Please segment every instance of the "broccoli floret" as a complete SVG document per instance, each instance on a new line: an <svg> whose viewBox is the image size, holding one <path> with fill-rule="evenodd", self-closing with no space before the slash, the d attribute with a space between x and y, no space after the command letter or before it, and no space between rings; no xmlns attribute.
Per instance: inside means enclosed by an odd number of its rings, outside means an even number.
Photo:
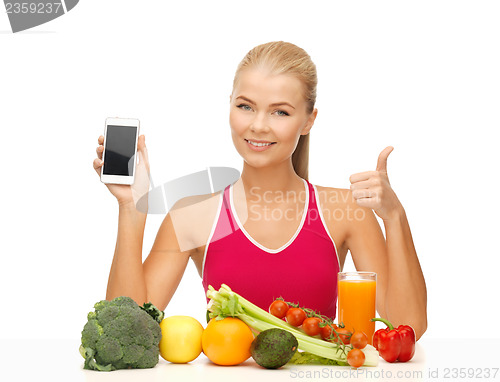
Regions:
<svg viewBox="0 0 500 382"><path fill-rule="evenodd" d="M146 349L145 350L143 356L141 357L135 365L136 368L151 368L155 366L158 362L159 356L159 347L151 347Z"/></svg>
<svg viewBox="0 0 500 382"><path fill-rule="evenodd" d="M162 334L161 329L159 325L155 325L155 323L150 320L148 320L147 323L149 329L153 336L153 342L155 343L159 343L161 339Z"/></svg>
<svg viewBox="0 0 500 382"><path fill-rule="evenodd" d="M108 306L109 306L110 302L111 301L104 300L102 300L94 304L94 308L95 312L91 312L88 314L94 313L96 314L103 309Z"/></svg>
<svg viewBox="0 0 500 382"><path fill-rule="evenodd" d="M132 330L131 331L132 325L132 321L129 316L121 315L114 320L110 322L106 325L106 333L112 337L118 339L122 345L131 345L134 341L134 336Z"/></svg>
<svg viewBox="0 0 500 382"><path fill-rule="evenodd" d="M117 361L123 357L122 345L120 343L117 339L113 338L106 334L103 334L98 340L96 344L96 360L98 359L100 364L105 364L112 363Z"/></svg>
<svg viewBox="0 0 500 382"><path fill-rule="evenodd" d="M144 317L140 317L138 320L134 320L132 323L131 331L136 334L134 340L136 344L142 345L148 348L151 347L154 342L154 337L149 329Z"/></svg>
<svg viewBox="0 0 500 382"><path fill-rule="evenodd" d="M85 359L84 368L93 370L108 371L130 368L153 368L159 361L159 344L161 337L161 331L158 320L164 314L150 303L141 307L132 299L128 297L118 297L110 301L105 300L97 302L94 306L95 312L91 312L87 315L88 320L83 329L81 341L80 352Z"/></svg>
<svg viewBox="0 0 500 382"><path fill-rule="evenodd" d="M122 297L117 297L109 302L113 305L114 305L122 307L124 306L128 306L134 308L140 307L139 306L132 298L124 296L120 296Z"/></svg>
<svg viewBox="0 0 500 382"><path fill-rule="evenodd" d="M82 345L85 349L85 347L95 348L96 342L104 333L103 328L96 319L90 319L85 325L82 334Z"/></svg>
<svg viewBox="0 0 500 382"><path fill-rule="evenodd" d="M111 322L117 318L120 314L120 308L117 306L108 306L104 309L101 309L96 315L96 319L99 321L100 325L104 326L108 323Z"/></svg>
<svg viewBox="0 0 500 382"><path fill-rule="evenodd" d="M135 344L131 344L131 345L124 347L123 361L128 364L135 364L140 360L143 355L145 351L145 350L144 346L139 345Z"/></svg>

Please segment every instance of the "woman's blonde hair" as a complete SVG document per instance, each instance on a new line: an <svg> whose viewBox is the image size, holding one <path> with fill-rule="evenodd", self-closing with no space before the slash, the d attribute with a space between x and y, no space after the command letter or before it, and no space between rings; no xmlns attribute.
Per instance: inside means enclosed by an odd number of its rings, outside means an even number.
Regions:
<svg viewBox="0 0 500 382"><path fill-rule="evenodd" d="M276 41L259 45L249 51L237 67L233 83L233 89L236 87L240 72L245 69L251 68L268 70L272 75L285 74L293 75L300 80L303 85L303 94L307 104L307 111L309 114L313 112L316 99L317 77L316 67L305 50L291 43L280 41ZM309 143L309 134L300 136L297 146L292 156L292 162L295 172L304 179L308 179Z"/></svg>

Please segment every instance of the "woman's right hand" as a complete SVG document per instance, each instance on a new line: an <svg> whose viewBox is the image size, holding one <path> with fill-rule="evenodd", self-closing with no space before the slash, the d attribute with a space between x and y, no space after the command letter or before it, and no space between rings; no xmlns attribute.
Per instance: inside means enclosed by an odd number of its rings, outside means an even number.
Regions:
<svg viewBox="0 0 500 382"><path fill-rule="evenodd" d="M120 206L131 204L137 206L140 199L148 193L149 189L150 168L148 160L147 149L145 143L145 135L140 135L138 139L137 152L139 161L136 165L135 180L133 185L110 184L106 184L108 189L117 200ZM103 163L102 156L103 158L104 145L104 136L100 135L98 139L98 146L96 150L97 156L93 162L93 166L97 174L100 176ZM144 200L144 204L141 200L139 211L143 212L147 212L147 195Z"/></svg>

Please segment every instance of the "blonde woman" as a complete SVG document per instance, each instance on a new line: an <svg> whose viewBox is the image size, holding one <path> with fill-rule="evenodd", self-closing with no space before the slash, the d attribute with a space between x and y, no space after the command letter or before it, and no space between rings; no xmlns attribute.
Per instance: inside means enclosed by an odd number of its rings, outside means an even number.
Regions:
<svg viewBox="0 0 500 382"><path fill-rule="evenodd" d="M181 279L189 259L195 263L205 289L210 285L218 289L223 282L266 311L275 297L282 296L289 301L297 301L328 316L335 317L337 294L337 274L342 268L349 250L357 270L377 272L377 312L395 324L411 324L419 339L427 327L425 282L416 253L404 209L389 183L386 169L387 159L393 147L386 148L379 156L377 170L351 175L351 190L316 186L308 182L309 135L318 112L315 107L317 78L315 65L304 50L290 43L279 41L260 45L249 51L237 68L230 97L230 124L233 143L244 161L241 177L222 192L211 195L186 198L177 203L165 217L149 255L142 264L142 247L146 215L135 207L133 190L130 186L106 185L119 202L118 236L107 288L108 300L120 295L132 296L138 303L150 301L162 309L169 303ZM147 174L149 167L144 135L139 138L138 150L141 163L138 173ZM94 167L99 175L102 164L103 139L101 135ZM375 214L383 220L386 236L385 240Z"/></svg>

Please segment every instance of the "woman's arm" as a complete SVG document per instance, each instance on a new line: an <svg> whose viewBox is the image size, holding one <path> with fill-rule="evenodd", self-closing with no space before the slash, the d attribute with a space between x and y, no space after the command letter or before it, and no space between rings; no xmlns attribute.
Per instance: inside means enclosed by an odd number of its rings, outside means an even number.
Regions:
<svg viewBox="0 0 500 382"><path fill-rule="evenodd" d="M204 250L216 215L220 197L220 192L219 194L188 197L180 200L175 204L162 222L151 250L143 264L140 263L141 256L130 255L130 262L126 261L127 252L121 252L119 260L125 264L121 272L123 283L118 284L121 290L130 290L130 294L136 290L141 292L142 301L151 302L160 309L164 310L172 298L182 278L190 258L201 263L203 259ZM130 252L134 247L134 243L130 243L128 247ZM134 233L128 237L131 241ZM127 286L133 283L137 287Z"/></svg>
<svg viewBox="0 0 500 382"><path fill-rule="evenodd" d="M146 285L142 265L142 252L143 238L146 220L146 214L138 211L133 202L119 206L118 230L116 245L109 276L106 295L106 299L109 300L119 296L129 296L140 304L147 301L147 296Z"/></svg>
<svg viewBox="0 0 500 382"><path fill-rule="evenodd" d="M117 241L108 281L106 299L110 300L119 296L129 296L141 305L145 302L151 302L163 310L171 299L181 279L187 265L190 255L190 251L182 252L178 245L175 231L170 214L166 216L159 230L154 244L149 255L143 265L142 258L142 251L144 230L146 219L146 214L139 212L134 205L120 206Z"/></svg>
<svg viewBox="0 0 500 382"><path fill-rule="evenodd" d="M386 236L388 264L388 282L386 296L386 311L387 317L390 321L398 324L403 323L409 324L415 329L417 340L427 330L427 294L425 281L414 245L408 221L404 210L401 205L400 210L394 214L392 218L384 220Z"/></svg>
<svg viewBox="0 0 500 382"><path fill-rule="evenodd" d="M382 284L380 297L383 301L383 305L378 309L381 316L391 321L394 325L409 324L415 329L417 339L421 337L427 327L427 313L426 309L427 299L426 285L411 235L409 224L404 210L396 195L390 186L387 175L387 158L393 147L388 147L380 154L376 171L355 174L351 176L351 183L352 196L359 208L364 208L368 217L351 225L352 232L349 236L348 246L356 266L359 262L364 269L380 267L378 279ZM371 209L383 220L386 234L386 244L383 250L378 244L375 249L370 249L367 240L380 228Z"/></svg>
<svg viewBox="0 0 500 382"><path fill-rule="evenodd" d="M119 203L118 231L114 255L109 276L106 297L109 300L119 296L129 296L138 303L151 302L163 310L170 300L182 277L189 258L189 252L181 253L176 236L181 230L174 230L170 215L168 214L159 230L153 249L143 265L142 258L143 239L147 213L147 205L141 205L139 209L136 204L149 190L149 164L144 134L138 138L138 150L139 162L136 169L136 178L133 185L106 184L106 186ZM98 140L99 145L96 150L97 154L93 164L96 173L100 175L103 163L104 137L100 136Z"/></svg>
<svg viewBox="0 0 500 382"><path fill-rule="evenodd" d="M115 297L124 295L133 298L140 306L145 302L151 302L163 311L171 299L181 280L190 257L190 251L182 252L179 247L177 238L170 214L166 216L158 232L152 248L146 260L142 263L142 248L144 228L146 218L145 214L138 212L135 206L120 207L117 243L109 277L106 299L110 300Z"/></svg>
<svg viewBox="0 0 500 382"><path fill-rule="evenodd" d="M137 302L142 304L147 298L145 279L142 268L142 252L143 238L146 219L146 213L136 208L136 202L149 190L149 166L147 150L145 143L145 136L141 135L138 140L137 153L139 160L136 169L136 177L134 185L106 184L107 188L116 199L119 207L118 231L114 254L108 281L106 296L108 300L118 296L129 296ZM100 135L98 139L97 156L92 165L99 176L103 165L104 136ZM147 211L147 206L142 206L143 210Z"/></svg>

